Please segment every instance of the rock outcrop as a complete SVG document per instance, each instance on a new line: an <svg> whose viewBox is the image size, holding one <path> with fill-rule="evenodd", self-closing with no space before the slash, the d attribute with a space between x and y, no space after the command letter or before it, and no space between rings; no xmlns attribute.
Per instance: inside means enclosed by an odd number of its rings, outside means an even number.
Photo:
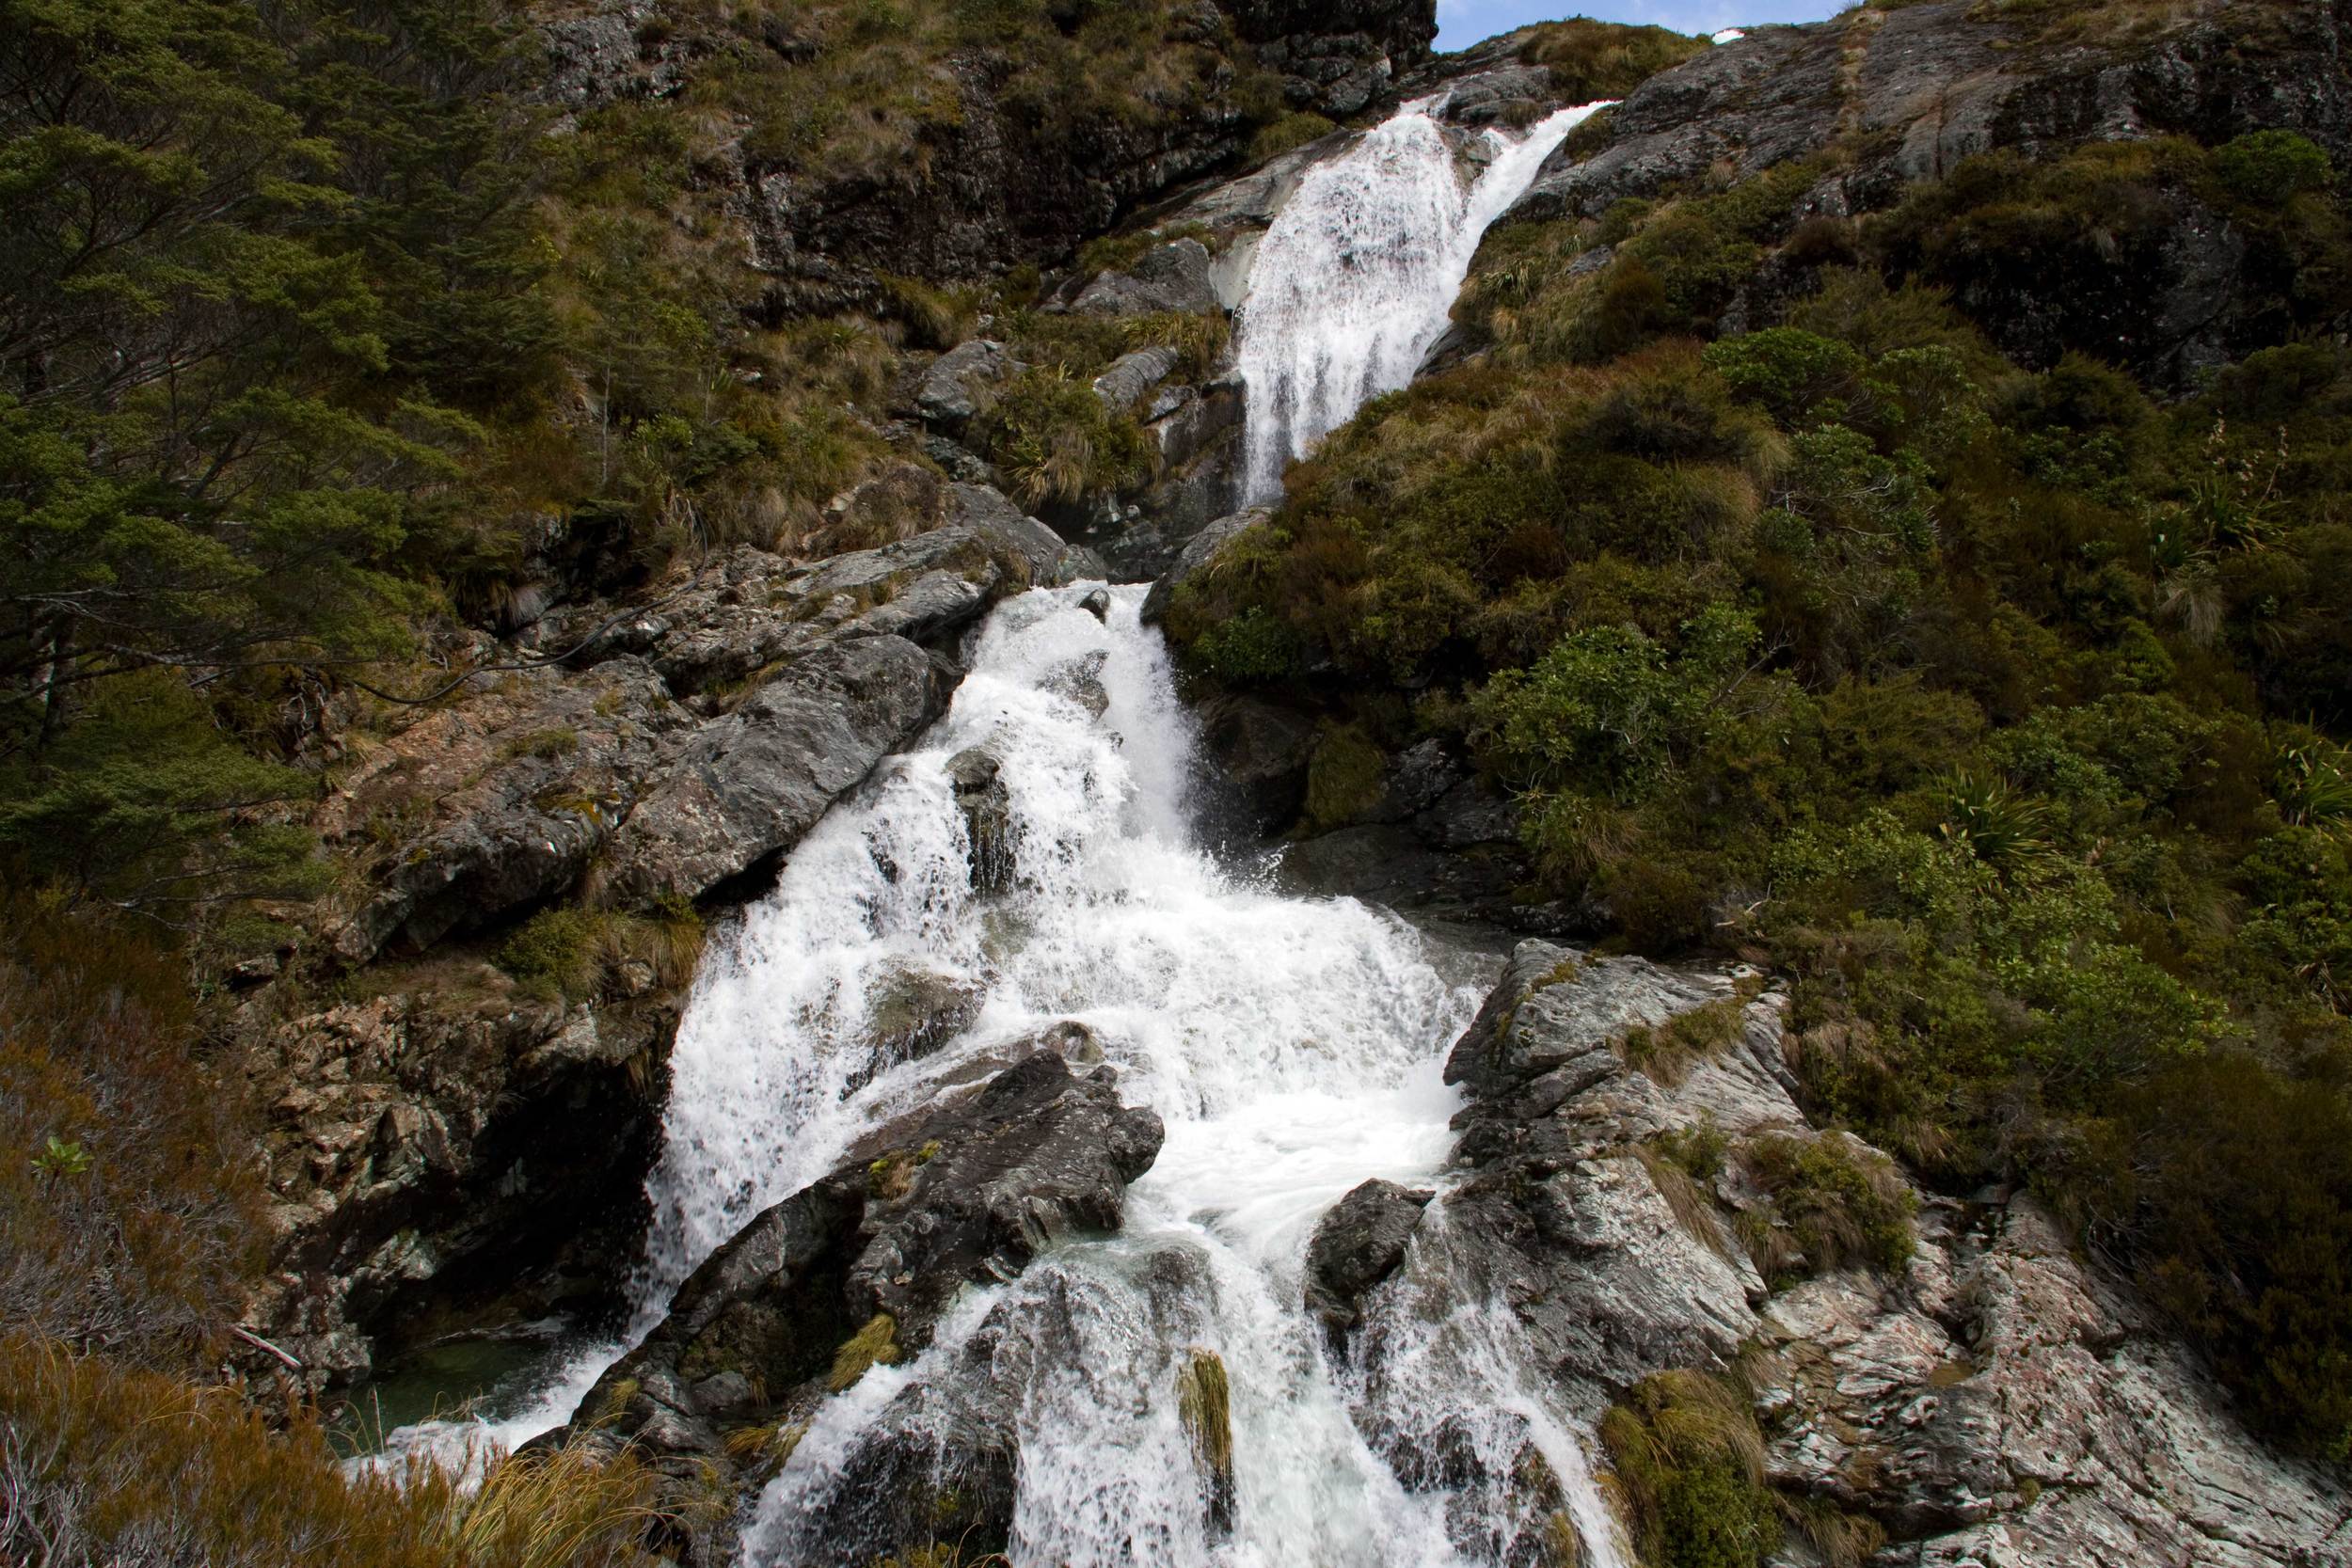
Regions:
<svg viewBox="0 0 2352 1568"><path fill-rule="evenodd" d="M420 1343L452 1323L507 1328L560 1311L590 1316L614 1307L621 1282L611 1260L628 1252L645 1218L641 1178L659 1139L659 1084L677 1013L643 965L622 986L640 993L590 1005L532 990L488 964L453 958L383 975L384 993L276 1022L247 1020L244 1068L251 1081L271 1086L263 1149L276 1266L247 1312L250 1324L301 1363L301 1377L313 1391L366 1372L376 1353L372 1331L384 1327L396 1345Z"/></svg>
<svg viewBox="0 0 2352 1568"><path fill-rule="evenodd" d="M1342 7L1207 2L1170 8L1164 46L1172 55L1201 60L1199 101L1141 117L1073 103L1068 113L1043 114L1006 90L1014 65L979 43L947 55L941 65L944 113L924 130L916 154L881 171L804 166L736 144L726 153L732 209L778 310L835 309L878 298L882 274L953 279L991 275L1024 261L1061 262L1086 236L1104 231L1140 205L1241 155L1268 108L1240 89L1248 77L1278 86L1281 107L1339 117L1359 113L1393 91L1394 79L1424 61L1435 28L1431 0L1355 0ZM549 100L570 110L680 92L739 39L665 15L640 0L602 0L586 13L547 21ZM784 15L766 23L758 43L788 67L818 59L826 40Z"/></svg>
<svg viewBox="0 0 2352 1568"><path fill-rule="evenodd" d="M2273 1454L2246 1433L2185 1352L2129 1291L2074 1255L2054 1222L2026 1196L1991 1191L1963 1203L1915 1189L1875 1152L1839 1133L1815 1133L1794 1098L1782 999L1745 973L1690 973L1527 942L1451 1056L1446 1075L1470 1097L1456 1120L1463 1177L1430 1206L1457 1257L1477 1260L1568 1403L1590 1418L1647 1375L1677 1368L1739 1370L1763 1433L1767 1481L1794 1501L1866 1518L1886 1543L1873 1562L2125 1567L2189 1561L2278 1568L2352 1563L2352 1498L2336 1479ZM1889 1173L1915 1213L1903 1265L1758 1270L1750 1247L1785 1260L1785 1227L1754 1154L1790 1141L1819 1141ZM1359 1349L1378 1355L1376 1323Z"/></svg>
<svg viewBox="0 0 2352 1568"><path fill-rule="evenodd" d="M684 1494L713 1487L728 1497L764 1482L775 1444L727 1440L805 1423L824 1399L851 1387L872 1366L912 1356L928 1344L942 1309L964 1283L1010 1280L1054 1240L1119 1228L1126 1186L1152 1164L1163 1135L1156 1116L1120 1103L1111 1069L1076 1077L1059 1053L1042 1048L960 1097L951 1095L901 1131L898 1148L847 1164L755 1217L679 1287L661 1323L607 1372L582 1401L573 1425L608 1443L629 1442L673 1473ZM724 1560L733 1515L695 1543L696 1560ZM860 1511L869 1528L888 1510ZM937 1486L918 1489L926 1502L943 1493Z"/></svg>
<svg viewBox="0 0 2352 1568"><path fill-rule="evenodd" d="M1505 221L1599 215L1615 202L1731 173L1742 178L1843 145L1848 150L1804 198L1805 212L1837 220L1890 207L1912 182L1943 179L1968 156L2005 148L2040 160L2089 143L2185 135L2214 146L2258 128L2297 130L2342 160L2352 153L2352 11L2338 2L2294 7L2201 0L2187 21L2153 36L2122 30L2058 42L2036 35L2034 19L1957 0L1883 9L1859 9L1814 25L1760 27L1651 78L1555 153ZM2190 387L2199 372L2239 356L2258 321L2242 319L2252 261L2224 213L2186 189L2140 227L2141 238L2106 236L2079 272L2114 274L2111 287L2089 277L2049 276L1961 286L1957 301L2017 360L2042 369L2071 348L2122 364L2158 386Z"/></svg>
<svg viewBox="0 0 2352 1568"><path fill-rule="evenodd" d="M599 605L550 614L534 628L538 646L567 652L579 674L552 666L518 672L447 705L423 709L352 771L319 818L328 842L372 847L373 872L334 940L339 956L353 964L498 923L576 888L594 863L610 895L629 902L700 896L771 863L843 793L938 715L955 676L947 650L993 602L1034 583L1061 581L1095 564L992 490L956 483L943 487L943 525L895 544L800 566L745 546L709 564L641 612L615 620Z"/></svg>
<svg viewBox="0 0 2352 1568"><path fill-rule="evenodd" d="M991 489L938 485L936 526L897 543L804 564L739 546L622 617L595 602L546 610L519 642L566 657L475 679L447 702L419 708L349 767L315 821L358 869L320 958L397 994L281 1017L274 991L256 991L239 1025L247 1074L273 1104L269 1151L277 1273L249 1308L249 1325L295 1355L313 1387L341 1384L367 1370L377 1328L404 1340L463 1302L478 1320L608 1306L644 1215L642 1195L682 976L628 958L581 999L525 987L453 942L479 942L543 908L586 902L583 923L724 898L754 889L836 800L939 716L954 685L958 639L1000 597L1097 566ZM933 1008L876 1046L879 1068L920 1054L943 1039ZM469 661L500 661L486 638Z"/></svg>
<svg viewBox="0 0 2352 1568"><path fill-rule="evenodd" d="M1306 1263L1305 1299L1310 1312L1323 1328L1328 1344L1343 1355L1346 1331L1358 1322L1364 1294L1396 1271L1420 1215L1433 1196L1432 1191L1406 1189L1393 1182L1376 1180L1364 1182L1348 1193L1319 1222L1311 1240Z"/></svg>

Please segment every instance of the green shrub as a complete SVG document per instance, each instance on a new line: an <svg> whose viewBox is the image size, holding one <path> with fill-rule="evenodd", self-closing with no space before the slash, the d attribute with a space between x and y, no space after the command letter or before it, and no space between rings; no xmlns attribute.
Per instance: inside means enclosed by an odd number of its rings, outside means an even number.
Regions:
<svg viewBox="0 0 2352 1568"><path fill-rule="evenodd" d="M1574 779L1609 797L1636 800L1655 787L1677 756L1702 744L1714 703L1727 682L1740 670L1757 634L1752 618L1719 605L1682 627L1679 647L1670 651L1631 627L1599 627L1570 634L1527 672L1505 671L1495 677L1475 698L1473 736L1506 775L1531 784L1555 784Z"/></svg>
<svg viewBox="0 0 2352 1568"><path fill-rule="evenodd" d="M977 439L1025 505L1077 501L1089 497L1137 489L1151 477L1154 450L1129 412L1107 409L1087 382L1057 368L1035 368L1010 379L975 422Z"/></svg>
<svg viewBox="0 0 2352 1568"><path fill-rule="evenodd" d="M1759 403L1785 423L1795 423L1824 398L1851 398L1865 366L1861 356L1846 343L1791 327L1774 327L1709 344L1704 355L1706 364L1741 396Z"/></svg>
<svg viewBox="0 0 2352 1568"><path fill-rule="evenodd" d="M1631 1518L1641 1560L1657 1568L1756 1568L1782 1542L1780 1516L1773 1495L1764 1481L1764 1444L1744 1392L1733 1383L1698 1372L1678 1370L1655 1374L1637 1385L1603 1416L1599 1433Z"/></svg>
<svg viewBox="0 0 2352 1568"><path fill-rule="evenodd" d="M1301 653L1298 639L1290 626L1262 608L1253 607L1202 633L1192 644L1191 653L1204 668L1222 678L1238 683L1264 683L1281 680L1295 672Z"/></svg>
<svg viewBox="0 0 2352 1568"><path fill-rule="evenodd" d="M598 915L577 906L560 905L540 911L516 928L499 950L499 965L519 979L550 981L567 993L579 994L587 989L605 921Z"/></svg>
<svg viewBox="0 0 2352 1568"><path fill-rule="evenodd" d="M2243 135L2215 150L2214 166L2216 175L2232 195L2241 200L2265 207L2280 206L2303 192L2325 189L2333 182L2334 173L2329 154L2304 136L2292 131L2267 130Z"/></svg>
<svg viewBox="0 0 2352 1568"><path fill-rule="evenodd" d="M1334 828L1346 825L1377 804L1382 792L1387 759L1359 723L1328 726L1318 738L1309 767L1306 806L1309 820L1319 828Z"/></svg>

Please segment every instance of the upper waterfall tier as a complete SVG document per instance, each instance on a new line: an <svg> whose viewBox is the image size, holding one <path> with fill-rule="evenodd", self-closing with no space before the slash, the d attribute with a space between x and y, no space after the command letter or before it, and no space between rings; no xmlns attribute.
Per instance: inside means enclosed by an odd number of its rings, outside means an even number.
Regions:
<svg viewBox="0 0 2352 1568"><path fill-rule="evenodd" d="M1604 105L1597 103L1554 112L1516 141L1489 130L1493 156L1470 182L1458 172L1455 148L1435 116L1436 99L1410 102L1345 153L1312 167L1275 220L1256 253L1239 320L1238 364L1248 396L1244 499L1258 502L1278 495L1283 467L1375 395L1405 386L1441 332L1485 231L1527 188L1549 155L1576 125Z"/></svg>

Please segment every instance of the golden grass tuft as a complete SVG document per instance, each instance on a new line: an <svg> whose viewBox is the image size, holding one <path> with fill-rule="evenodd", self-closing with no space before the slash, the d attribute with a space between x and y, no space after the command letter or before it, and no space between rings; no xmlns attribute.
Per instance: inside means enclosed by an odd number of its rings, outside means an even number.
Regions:
<svg viewBox="0 0 2352 1568"><path fill-rule="evenodd" d="M199 1387L165 1373L123 1368L21 1331L0 1338L0 1495L14 1499L0 1518L0 1561L189 1561L262 1568L333 1562L339 1568L598 1568L643 1562L645 1537L670 1518L656 1503L660 1475L587 1433L561 1446L491 1457L478 1483L419 1458L392 1471L347 1475L308 1412L277 1433L230 1387Z"/></svg>
<svg viewBox="0 0 2352 1568"><path fill-rule="evenodd" d="M878 1313L837 1349L828 1378L828 1388L838 1394L854 1386L872 1366L895 1364L902 1354L896 1340L897 1323L889 1313Z"/></svg>

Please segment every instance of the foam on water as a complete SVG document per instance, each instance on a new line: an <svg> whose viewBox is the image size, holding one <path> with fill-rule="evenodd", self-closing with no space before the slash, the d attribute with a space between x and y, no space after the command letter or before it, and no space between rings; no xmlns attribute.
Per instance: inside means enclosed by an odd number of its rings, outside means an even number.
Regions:
<svg viewBox="0 0 2352 1568"><path fill-rule="evenodd" d="M1279 497L1282 469L1376 394L1406 387L1447 323L1485 230L1523 195L1559 141L1604 103L1556 111L1515 139L1497 130L1483 133L1492 155L1473 180L1465 182L1432 98L1408 103L1346 151L1310 169L1258 246L1237 322L1236 362L1248 394L1244 500L1257 502Z"/></svg>

